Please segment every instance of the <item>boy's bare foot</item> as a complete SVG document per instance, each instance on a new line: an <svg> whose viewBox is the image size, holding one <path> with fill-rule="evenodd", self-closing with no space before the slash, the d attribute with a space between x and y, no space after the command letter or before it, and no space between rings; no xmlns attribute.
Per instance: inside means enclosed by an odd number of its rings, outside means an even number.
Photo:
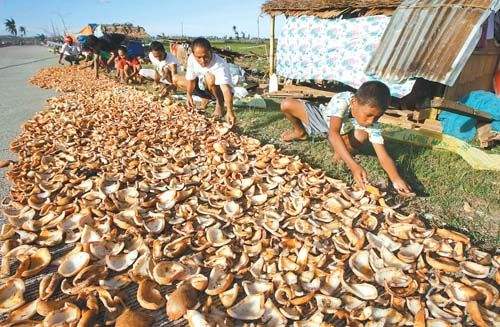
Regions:
<svg viewBox="0 0 500 327"><path fill-rule="evenodd" d="M302 132L298 132L295 130L287 130L281 134L281 140L284 142L290 142L296 140L300 141L305 140L307 139L307 135L305 132L301 131Z"/></svg>

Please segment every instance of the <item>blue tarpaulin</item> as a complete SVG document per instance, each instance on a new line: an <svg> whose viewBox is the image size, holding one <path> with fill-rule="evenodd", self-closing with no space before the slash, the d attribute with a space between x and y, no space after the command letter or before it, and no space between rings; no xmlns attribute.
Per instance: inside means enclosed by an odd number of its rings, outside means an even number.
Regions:
<svg viewBox="0 0 500 327"><path fill-rule="evenodd" d="M476 134L476 127L477 121L475 118L452 112L444 111L439 114L439 119L443 128L443 133L450 135L465 141L472 141ZM493 120L491 123L491 127L493 131L500 132L500 98L493 93L486 91L474 91L460 100L461 103L480 111L488 113L492 116Z"/></svg>
<svg viewBox="0 0 500 327"><path fill-rule="evenodd" d="M128 41L126 45L127 49L127 55L130 57L145 57L145 51L144 47L141 42L135 41Z"/></svg>

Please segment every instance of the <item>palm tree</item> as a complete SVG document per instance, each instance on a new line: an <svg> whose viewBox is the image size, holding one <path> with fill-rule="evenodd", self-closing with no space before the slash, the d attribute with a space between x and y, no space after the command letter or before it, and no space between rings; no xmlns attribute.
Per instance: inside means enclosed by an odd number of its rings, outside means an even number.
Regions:
<svg viewBox="0 0 500 327"><path fill-rule="evenodd" d="M45 42L46 40L46 38L45 34L41 33L43 34L38 34L34 37L41 42Z"/></svg>
<svg viewBox="0 0 500 327"><path fill-rule="evenodd" d="M11 34L15 36L17 36L17 32L16 23L14 19L12 18L8 19L7 18L4 24L7 31Z"/></svg>
<svg viewBox="0 0 500 327"><path fill-rule="evenodd" d="M19 29L20 34L24 37L26 34L26 28L24 26L20 26Z"/></svg>

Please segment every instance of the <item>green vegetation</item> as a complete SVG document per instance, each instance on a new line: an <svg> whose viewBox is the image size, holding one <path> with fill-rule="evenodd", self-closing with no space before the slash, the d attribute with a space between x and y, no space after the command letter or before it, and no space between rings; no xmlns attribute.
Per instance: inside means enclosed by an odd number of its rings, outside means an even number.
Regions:
<svg viewBox="0 0 500 327"><path fill-rule="evenodd" d="M234 41L235 42L225 41L211 41L211 44L215 47L229 50L247 54L255 54L261 56L267 57L269 45L267 42L259 43L240 42Z"/></svg>
<svg viewBox="0 0 500 327"><path fill-rule="evenodd" d="M5 20L4 24L6 31L8 31L11 35L16 36L17 36L18 32L15 20L12 18Z"/></svg>
<svg viewBox="0 0 500 327"><path fill-rule="evenodd" d="M259 43L237 42L239 41L211 41L211 44L215 47L222 49L224 49L246 54L252 55L252 57L244 58L236 58L235 63L247 69L251 70L255 70L262 74L266 74L268 69L268 57L269 45L267 42Z"/></svg>
<svg viewBox="0 0 500 327"><path fill-rule="evenodd" d="M441 226L445 225L469 234L475 242L485 249L494 249L500 247L500 172L482 171L473 170L464 160L454 153L386 140L387 146L403 176L417 193L417 197L410 199L403 199L389 191L390 204L402 204L401 210L418 212L432 225ZM322 139L312 139L307 141L291 143L282 143L279 136L289 126L279 110L279 104L271 100L267 100L267 109L238 108L237 113L239 130L243 133L254 137L265 143L274 144L287 154L296 155L314 167L323 169L332 177L352 182L352 176L345 166L335 163L331 159L332 154L326 140ZM388 181L385 173L381 168L371 146L366 146L356 157L367 171L373 184L388 187ZM213 42L214 46L222 48L231 45L231 50L247 53L249 44L233 42L223 43ZM267 58L263 57L265 61L261 66L264 72L267 68ZM395 130L394 126L383 126L387 130ZM139 87L152 91L150 85Z"/></svg>

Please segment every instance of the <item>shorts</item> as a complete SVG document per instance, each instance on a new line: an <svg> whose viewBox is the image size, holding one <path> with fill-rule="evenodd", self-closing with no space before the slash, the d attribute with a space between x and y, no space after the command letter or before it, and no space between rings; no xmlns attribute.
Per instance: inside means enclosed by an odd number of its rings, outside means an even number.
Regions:
<svg viewBox="0 0 500 327"><path fill-rule="evenodd" d="M63 57L66 61L71 62L77 62L79 61L79 57L76 55L71 55L65 54L67 55L63 55Z"/></svg>
<svg viewBox="0 0 500 327"><path fill-rule="evenodd" d="M198 90L204 91L208 91L206 90L205 81L205 77L204 75L199 77L198 76L197 87L200 89Z"/></svg>
<svg viewBox="0 0 500 327"><path fill-rule="evenodd" d="M304 102L306 114L308 118L308 123L306 124L302 123L305 130L309 136L326 136L328 133L329 127L322 115L319 107L309 102Z"/></svg>
<svg viewBox="0 0 500 327"><path fill-rule="evenodd" d="M154 80L157 73L155 69L145 68L143 68L139 70L139 75L145 78L149 79ZM170 82L165 79L161 79L159 82L167 85L171 84Z"/></svg>
<svg viewBox="0 0 500 327"><path fill-rule="evenodd" d="M140 67L140 63L138 59L135 57L133 57L133 58L126 60L126 65L130 66L131 67Z"/></svg>
<svg viewBox="0 0 500 327"><path fill-rule="evenodd" d="M301 123L309 136L328 136L329 126L323 117L321 108L309 102L304 102L306 112L308 119L308 124ZM359 125L354 118L351 118L343 121L340 133L341 135L345 135L357 130L361 130L367 133L370 142L374 144L385 144L382 136L382 132L378 123L374 123L371 127L364 127Z"/></svg>
<svg viewBox="0 0 500 327"><path fill-rule="evenodd" d="M214 100L216 99L214 95L208 90L207 90L204 79L204 75L200 77L196 77L195 80L196 81L195 85L195 89L193 92L193 94L205 99ZM231 87L231 91L234 96L234 89L235 88Z"/></svg>

